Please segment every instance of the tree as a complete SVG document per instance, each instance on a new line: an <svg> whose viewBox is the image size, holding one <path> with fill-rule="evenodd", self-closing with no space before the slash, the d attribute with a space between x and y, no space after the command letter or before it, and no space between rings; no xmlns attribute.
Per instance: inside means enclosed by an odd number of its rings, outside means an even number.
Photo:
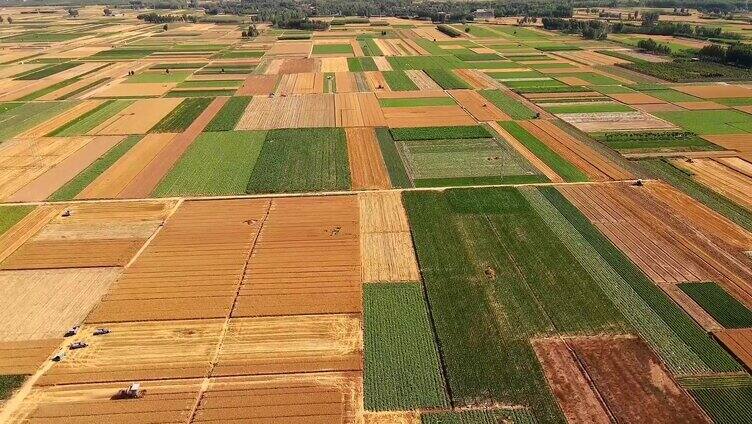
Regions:
<svg viewBox="0 0 752 424"><path fill-rule="evenodd" d="M12 24L13 22L13 21L12 17L8 16L7 20L8 24Z"/></svg>
<svg viewBox="0 0 752 424"><path fill-rule="evenodd" d="M246 33L248 37L257 37L259 34L259 32L255 24L250 24Z"/></svg>
<svg viewBox="0 0 752 424"><path fill-rule="evenodd" d="M69 17L74 18L78 17L79 16L79 12L77 9L73 8L69 8L67 11L69 15Z"/></svg>
<svg viewBox="0 0 752 424"><path fill-rule="evenodd" d="M165 24L163 26L163 31L167 31L168 30L168 26L169 25Z"/></svg>
<svg viewBox="0 0 752 424"><path fill-rule="evenodd" d="M643 13L642 20L642 25L646 26L650 26L656 24L658 21L660 17L660 12L656 11L648 11Z"/></svg>

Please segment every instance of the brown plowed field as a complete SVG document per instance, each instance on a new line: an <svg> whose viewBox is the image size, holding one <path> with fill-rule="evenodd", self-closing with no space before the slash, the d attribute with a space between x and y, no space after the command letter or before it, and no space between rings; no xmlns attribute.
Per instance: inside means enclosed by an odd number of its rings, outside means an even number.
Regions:
<svg viewBox="0 0 752 424"><path fill-rule="evenodd" d="M172 139L170 143L158 152L154 158L118 195L122 198L144 198L149 196L168 172L175 165L197 137L225 104L229 97L216 97L205 109L184 131Z"/></svg>
<svg viewBox="0 0 752 424"><path fill-rule="evenodd" d="M357 82L354 74L349 72L336 72L335 75L336 93L345 93L358 92Z"/></svg>
<svg viewBox="0 0 752 424"><path fill-rule="evenodd" d="M628 337L610 338L587 337L567 339L567 343L571 346L587 374L617 422L634 423L702 423L710 421L684 390L677 385L648 346L641 339Z"/></svg>
<svg viewBox="0 0 752 424"><path fill-rule="evenodd" d="M358 207L356 195L314 198L289 198L273 199L271 208L252 253L233 315L237 317L327 313L358 313L362 310L361 299Z"/></svg>
<svg viewBox="0 0 752 424"><path fill-rule="evenodd" d="M6 198L37 178L90 142L93 137L46 137L31 140L17 139L4 142L0 147L0 199Z"/></svg>
<svg viewBox="0 0 752 424"><path fill-rule="evenodd" d="M123 136L97 136L84 146L71 154L34 180L10 196L6 200L10 202L23 202L44 201L63 185L76 176L123 139Z"/></svg>
<svg viewBox="0 0 752 424"><path fill-rule="evenodd" d="M51 386L35 386L8 422L14 424L31 423L96 424L106 423L110 424L145 423L185 423L198 396L201 380L182 379L178 380L144 381L142 385L145 394L141 399L127 400L112 399L118 391L127 387L128 383L110 383Z"/></svg>
<svg viewBox="0 0 752 424"><path fill-rule="evenodd" d="M617 180L633 178L631 174L616 165L550 122L543 120L519 121L525 129L561 156L586 173L591 180L601 181L610 179Z"/></svg>
<svg viewBox="0 0 752 424"><path fill-rule="evenodd" d="M325 73L348 72L349 70L347 59L346 57L336 57L332 58L321 58L321 68L320 72ZM351 44L359 47L359 45L356 41ZM356 56L363 56L361 55L356 54Z"/></svg>
<svg viewBox="0 0 752 424"><path fill-rule="evenodd" d="M34 374L44 361L51 357L55 351L60 345L62 338L55 338L53 339L13 341L6 341L0 342L0 375L11 375Z"/></svg>
<svg viewBox="0 0 752 424"><path fill-rule="evenodd" d="M744 162L747 166L736 167L728 166L721 161L711 158L697 158L690 161L680 159L670 160L673 165L690 173L693 179L738 204L748 210L752 211L752 195L749 194L752 189L752 176L740 171L750 168L749 163Z"/></svg>
<svg viewBox="0 0 752 424"><path fill-rule="evenodd" d="M20 221L0 236L0 264L19 247L32 237L52 219L58 215L63 209L64 205L43 205L35 208Z"/></svg>
<svg viewBox="0 0 752 424"><path fill-rule="evenodd" d="M386 125L384 115L376 97L371 93L339 93L335 95L335 106L336 126L341 127L377 127Z"/></svg>
<svg viewBox="0 0 752 424"><path fill-rule="evenodd" d="M380 71L364 71L363 74L370 87L370 91L376 92L377 91L392 91L383 75Z"/></svg>
<svg viewBox="0 0 752 424"><path fill-rule="evenodd" d="M239 88L235 95L242 96L267 95L274 92L279 77L276 75L249 75L245 80L241 88Z"/></svg>
<svg viewBox="0 0 752 424"><path fill-rule="evenodd" d="M600 423L604 424L611 423L611 419L598 394L590 384L574 353L563 339L556 338L531 340L531 342L537 357L540 362L547 381L568 423Z"/></svg>
<svg viewBox="0 0 752 424"><path fill-rule="evenodd" d="M0 265L0 269L7 270L67 268L125 266L143 244L143 240L122 240L81 240L59 241L28 241L13 253Z"/></svg>
<svg viewBox="0 0 752 424"><path fill-rule="evenodd" d="M440 91L443 89L435 81L422 70L407 70L405 72L408 77L418 88L419 91Z"/></svg>
<svg viewBox="0 0 752 424"><path fill-rule="evenodd" d="M237 124L236 129L242 130L288 128L329 127L335 127L335 100L333 94L317 94L315 95L303 95L271 98L265 97L254 97Z"/></svg>
<svg viewBox="0 0 752 424"><path fill-rule="evenodd" d="M749 369L752 369L752 329L748 328L743 329L732 329L719 331L713 333L723 344L730 351Z"/></svg>
<svg viewBox="0 0 752 424"><path fill-rule="evenodd" d="M458 106L433 106L429 107L390 107L382 109L384 114L387 126L392 128L401 127L453 126L474 125L478 123L470 115Z"/></svg>
<svg viewBox="0 0 752 424"><path fill-rule="evenodd" d="M737 85L726 84L722 85L718 84L713 84L709 85L697 85L675 86L671 88L690 95L704 99L727 98L739 98L752 97L752 88L745 87Z"/></svg>
<svg viewBox="0 0 752 424"><path fill-rule="evenodd" d="M749 162L752 162L752 134L748 134L713 135L709 135L703 136L703 138L727 149L734 150L740 152L739 157Z"/></svg>
<svg viewBox="0 0 752 424"><path fill-rule="evenodd" d="M390 281L394 282L403 281L420 281L420 274L418 269L407 219L398 192L379 192L377 193L360 193L358 197L360 207L361 229L362 282Z"/></svg>
<svg viewBox="0 0 752 424"><path fill-rule="evenodd" d="M475 91L471 90L450 90L449 93L462 107L476 119L481 122L490 121L510 120L511 118L482 96Z"/></svg>
<svg viewBox="0 0 752 424"><path fill-rule="evenodd" d="M320 65L320 60L311 58L296 58L292 59L284 59L278 71L279 74L287 74L310 73L317 72Z"/></svg>
<svg viewBox="0 0 752 424"><path fill-rule="evenodd" d="M391 64L388 61L385 56L374 56L372 58L377 67L378 71L388 71L392 70Z"/></svg>
<svg viewBox="0 0 752 424"><path fill-rule="evenodd" d="M184 100L181 98L159 98L157 99L145 99L137 100L132 104L105 121L90 131L89 134L102 135L117 135L144 134L148 132L153 126L159 122Z"/></svg>
<svg viewBox="0 0 752 424"><path fill-rule="evenodd" d="M321 94L324 90L324 85L323 74L319 73L300 73L296 74L286 74L282 75L276 90L276 94L281 95L306 94Z"/></svg>
<svg viewBox="0 0 752 424"><path fill-rule="evenodd" d="M32 270L20 271L0 271L0 319L3 323L0 333L0 341L16 341L62 337L65 331L74 325L81 323L88 313L99 301L101 297L120 274L121 268L73 268L67 269Z"/></svg>
<svg viewBox="0 0 752 424"><path fill-rule="evenodd" d="M111 330L110 334L95 337L91 334L98 326L84 325L77 336L69 338L70 342L77 341L85 341L89 347L76 350L68 350L65 360L53 365L36 383L40 386L121 381L125 382L177 378L198 378L207 376L209 371L209 362L215 350L220 337L223 320L206 320L124 323L108 323L105 327Z"/></svg>
<svg viewBox="0 0 752 424"><path fill-rule="evenodd" d="M313 43L310 41L278 41L272 45L272 46L267 52L265 56L298 56L307 57L311 52Z"/></svg>
<svg viewBox="0 0 752 424"><path fill-rule="evenodd" d="M348 371L361 371L363 361L362 354L363 346L361 322L358 316L330 314L326 315L304 315L254 318L236 318L231 320L227 334L223 341L217 363L211 376L255 375L264 374L285 374L305 372Z"/></svg>
<svg viewBox="0 0 752 424"><path fill-rule="evenodd" d="M159 133L157 134L148 134L112 165L77 195L75 199L95 199L118 198L120 194L128 185L177 135L173 133Z"/></svg>
<svg viewBox="0 0 752 424"><path fill-rule="evenodd" d="M730 106L723 105L715 102L709 101L698 101L694 102L675 102L674 104L688 110L707 110L728 109Z"/></svg>
<svg viewBox="0 0 752 424"><path fill-rule="evenodd" d="M567 186L559 188L600 230L655 282L716 281L747 305L752 305L752 270L749 257L722 238L701 232L702 226L692 224L699 217L690 210L682 211L673 210L645 190L624 184L612 185Z"/></svg>
<svg viewBox="0 0 752 424"><path fill-rule="evenodd" d="M346 128L347 144L349 162L352 185L352 189L389 189L391 186L388 174L374 130L367 127L361 127L359 128Z"/></svg>
<svg viewBox="0 0 752 424"><path fill-rule="evenodd" d="M184 202L152 241L107 293L102 302L87 318L87 322L100 322L184 319L223 317L228 315L243 274L247 259L269 206L269 200L221 200L209 202L195 201Z"/></svg>
<svg viewBox="0 0 752 424"><path fill-rule="evenodd" d="M283 422L287 424L307 424L356 423L362 412L362 379L357 373L338 373L311 373L276 376L250 376L239 378L223 378L211 379L208 389L203 395L192 423L264 423Z"/></svg>

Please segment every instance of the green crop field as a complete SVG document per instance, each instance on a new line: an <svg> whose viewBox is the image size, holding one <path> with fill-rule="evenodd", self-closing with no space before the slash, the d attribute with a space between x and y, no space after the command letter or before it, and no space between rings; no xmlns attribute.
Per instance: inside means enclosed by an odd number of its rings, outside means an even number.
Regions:
<svg viewBox="0 0 752 424"><path fill-rule="evenodd" d="M0 206L0 236L4 233L29 213L35 207L31 206Z"/></svg>
<svg viewBox="0 0 752 424"><path fill-rule="evenodd" d="M0 375L0 401L7 400L16 389L20 388L26 379L26 377L22 375Z"/></svg>
<svg viewBox="0 0 752 424"><path fill-rule="evenodd" d="M649 152L658 151L662 152L679 151L693 151L722 150L724 149L701 138L695 134L690 132L621 132L607 133L600 135L594 137L614 150L629 152Z"/></svg>
<svg viewBox="0 0 752 424"><path fill-rule="evenodd" d="M454 56L443 56L436 55L432 56L388 56L387 59L394 70L411 70L446 69L464 68L468 67L467 63L462 61Z"/></svg>
<svg viewBox="0 0 752 424"><path fill-rule="evenodd" d="M213 99L209 98L197 97L184 100L174 109L158 123L150 129L149 133L177 133L185 131L191 124L204 110L211 103Z"/></svg>
<svg viewBox="0 0 752 424"><path fill-rule="evenodd" d="M393 138L389 130L385 128L377 128L375 130L379 143L380 148L390 179L392 187L399 188L408 188L413 186L405 168L398 149Z"/></svg>
<svg viewBox="0 0 752 424"><path fill-rule="evenodd" d="M73 106L79 102L68 100L66 101L31 102L15 107L0 113L0 121L3 125L0 129L0 145L5 141L34 127L73 107Z"/></svg>
<svg viewBox="0 0 752 424"><path fill-rule="evenodd" d="M52 194L48 200L54 201L69 200L73 199L77 195L93 181L126 153L137 143L142 139L142 135L133 135L127 137L90 165L75 177Z"/></svg>
<svg viewBox="0 0 752 424"><path fill-rule="evenodd" d="M350 58L347 58L349 72L373 71L379 70L374 61L371 57L362 57L360 58L354 57Z"/></svg>
<svg viewBox="0 0 752 424"><path fill-rule="evenodd" d="M688 382L681 382L699 405L705 410L715 423L722 424L732 424L752 422L752 411L749 407L752 402L752 380L748 374L741 376L725 376L717 378L700 377Z"/></svg>
<svg viewBox="0 0 752 424"><path fill-rule="evenodd" d="M566 181L571 182L577 182L588 181L587 175L553 151L544 143L540 141L517 123L512 121L502 121L498 123L516 139Z"/></svg>
<svg viewBox="0 0 752 424"><path fill-rule="evenodd" d="M477 125L474 126L429 127L401 128L392 128L390 131L395 140L401 141L410 140L425 140L450 139L493 138L492 134L483 126Z"/></svg>
<svg viewBox="0 0 752 424"><path fill-rule="evenodd" d="M518 190L511 188L487 188L483 189L452 189L442 192L405 192L404 199L441 349L453 402L457 405L496 402L530 407L538 420L546 422L563 421L529 341L530 337L556 333L604 333L625 331L628 327L624 318L575 258L555 236Z"/></svg>
<svg viewBox="0 0 752 424"><path fill-rule="evenodd" d="M519 101L498 90L481 90L480 94L513 119L531 119L535 117L535 113Z"/></svg>
<svg viewBox="0 0 752 424"><path fill-rule="evenodd" d="M458 77L449 69L426 69L425 72L440 86L444 89L469 89L470 87L467 83Z"/></svg>
<svg viewBox="0 0 752 424"><path fill-rule="evenodd" d="M364 370L365 406L367 410L410 410L420 408L436 408L447 407L449 403L441 370L439 356L420 283L379 283L366 284L363 290L364 302L365 342L365 366Z"/></svg>
<svg viewBox="0 0 752 424"><path fill-rule="evenodd" d="M352 46L349 44L319 44L313 46L313 54L353 54Z"/></svg>
<svg viewBox="0 0 752 424"><path fill-rule="evenodd" d="M390 89L394 91L407 91L418 90L418 88L415 84L407 75L404 71L384 71L382 73Z"/></svg>
<svg viewBox="0 0 752 424"><path fill-rule="evenodd" d="M672 123L688 131L694 132L699 135L714 134L739 134L752 132L752 115L736 110L703 110L695 111L656 112L655 115Z"/></svg>
<svg viewBox="0 0 752 424"><path fill-rule="evenodd" d="M58 136L63 137L79 135L83 135L95 128L108 119L132 104L134 100L108 100L90 111L74 119L52 131L48 136Z"/></svg>
<svg viewBox="0 0 752 424"><path fill-rule="evenodd" d="M307 129L289 129L269 131L266 138L246 189L248 193L300 192L334 190L346 190L350 188L349 165L345 135L341 128L309 128Z"/></svg>
<svg viewBox="0 0 752 424"><path fill-rule="evenodd" d="M233 130L245 111L252 98L244 96L237 96L229 99L213 119L209 123L205 129L206 132L229 131Z"/></svg>
<svg viewBox="0 0 752 424"><path fill-rule="evenodd" d="M678 286L719 323L726 328L743 328L752 327L752 312L745 306L729 294L721 287L717 284L713 282L704 282L700 283L683 283Z"/></svg>
<svg viewBox="0 0 752 424"><path fill-rule="evenodd" d="M183 88L181 89L190 88L239 88L243 84L243 80L199 80L195 81L184 81L178 84L176 88Z"/></svg>
<svg viewBox="0 0 752 424"><path fill-rule="evenodd" d="M267 134L267 131L223 131L224 132L203 132L193 143L177 164L160 183L153 194L160 197L167 196L202 195L227 195L244 193Z"/></svg>
<svg viewBox="0 0 752 424"><path fill-rule="evenodd" d="M81 64L80 62L63 62L65 63L54 64L50 65L28 72L16 77L16 79L21 80L39 80L44 78L64 71L75 67Z"/></svg>

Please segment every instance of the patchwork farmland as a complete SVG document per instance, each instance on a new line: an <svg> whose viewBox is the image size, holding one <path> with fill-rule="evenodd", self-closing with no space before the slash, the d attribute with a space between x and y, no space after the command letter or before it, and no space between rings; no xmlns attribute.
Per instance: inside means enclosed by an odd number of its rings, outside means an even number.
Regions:
<svg viewBox="0 0 752 424"><path fill-rule="evenodd" d="M643 35L620 33L595 41L527 19L497 17L466 24L391 17L318 17L291 29L288 21L251 22L250 17L186 9L171 13L129 8L23 6L0 9L0 266L0 423L351 423L356 424L629 423L752 423L752 72L730 64L680 59L715 41L668 35L655 37L672 53L656 54L637 46ZM752 30L748 21L717 18L724 35ZM701 25L703 16L677 13L660 19ZM577 19L594 19L591 9L574 9ZM710 71L687 75L686 62Z"/></svg>

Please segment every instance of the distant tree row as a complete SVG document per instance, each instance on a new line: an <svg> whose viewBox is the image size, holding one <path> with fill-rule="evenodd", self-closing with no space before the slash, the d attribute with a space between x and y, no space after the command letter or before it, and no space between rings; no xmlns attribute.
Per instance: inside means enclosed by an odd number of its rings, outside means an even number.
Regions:
<svg viewBox="0 0 752 424"><path fill-rule="evenodd" d="M748 68L752 68L752 46L744 44L733 44L725 47L720 45L713 44L704 47L699 50L698 54L702 59Z"/></svg>
<svg viewBox="0 0 752 424"><path fill-rule="evenodd" d="M571 34L578 34L588 39L594 39L599 40L606 39L609 31L609 26L608 22L600 20L588 20L568 19L544 17L542 20L543 28L550 30L556 30Z"/></svg>
<svg viewBox="0 0 752 424"><path fill-rule="evenodd" d="M178 15L176 14L159 14L155 12L150 12L137 15L137 18L146 22L159 24L177 22L191 22L193 23L198 22L199 18L193 15L183 14Z"/></svg>

